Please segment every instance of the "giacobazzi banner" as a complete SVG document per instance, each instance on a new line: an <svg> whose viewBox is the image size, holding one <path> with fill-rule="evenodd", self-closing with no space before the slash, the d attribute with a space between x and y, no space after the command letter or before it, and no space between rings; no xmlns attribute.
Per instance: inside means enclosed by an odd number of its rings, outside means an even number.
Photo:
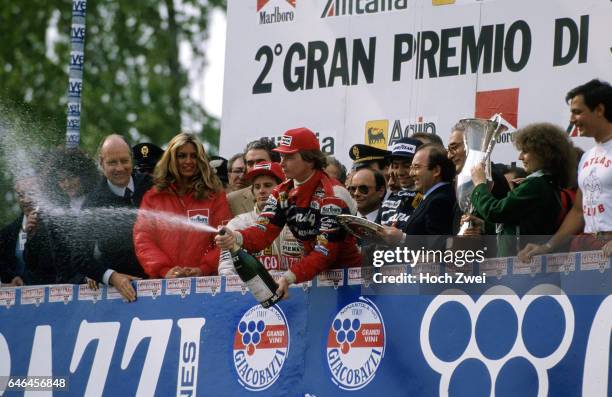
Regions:
<svg viewBox="0 0 612 397"><path fill-rule="evenodd" d="M477 117L488 118L499 112L511 129L499 138L492 160L507 163L518 160L512 142L514 130L529 123L543 121L556 123L573 136L578 135L569 124L569 109L563 98L568 90L593 78L612 81L612 56L610 38L612 34L612 2L604 0L308 0L229 0L221 145L221 154L228 157L241 150L248 141L262 137L279 137L286 129L307 126L317 133L323 150L350 165L348 151L352 144L364 143L385 148L401 137L417 132L436 133L446 142L452 126L461 118ZM590 139L574 137L578 145L587 148L593 143Z"/></svg>
<svg viewBox="0 0 612 397"><path fill-rule="evenodd" d="M140 280L135 283L139 298L133 303L124 303L115 289L90 290L87 286L59 285L0 289L0 395L87 396L319 396L418 396L422 397L473 396L568 396L601 397L610 395L610 366L612 310L610 259L598 251L545 256L525 265L514 258L500 258L464 265L460 273L444 264L382 265L370 282L364 271L372 268L333 269L322 273L310 282L290 288L290 298L268 309L260 307L237 276L165 280ZM385 276L388 290L380 294L375 284Z"/></svg>

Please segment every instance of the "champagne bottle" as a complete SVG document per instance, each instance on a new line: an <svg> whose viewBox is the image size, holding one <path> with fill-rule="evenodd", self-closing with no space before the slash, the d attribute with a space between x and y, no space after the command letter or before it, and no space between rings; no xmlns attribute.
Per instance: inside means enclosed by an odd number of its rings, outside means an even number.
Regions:
<svg viewBox="0 0 612 397"><path fill-rule="evenodd" d="M247 286L256 299L264 308L268 308L278 302L283 297L277 295L276 292L279 287L262 263L237 245L230 249L230 251L233 263L237 273L241 279ZM225 234L225 229L222 229L219 234Z"/></svg>

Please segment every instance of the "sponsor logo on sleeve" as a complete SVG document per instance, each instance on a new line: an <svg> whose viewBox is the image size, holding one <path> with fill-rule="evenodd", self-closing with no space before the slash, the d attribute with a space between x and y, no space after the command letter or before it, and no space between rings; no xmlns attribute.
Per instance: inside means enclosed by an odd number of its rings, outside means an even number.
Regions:
<svg viewBox="0 0 612 397"><path fill-rule="evenodd" d="M266 206L271 206L276 207L278 202L276 198L274 196L270 195L266 202Z"/></svg>
<svg viewBox="0 0 612 397"><path fill-rule="evenodd" d="M333 204L326 204L322 206L320 211L321 215L332 216L338 215L342 214L342 209L340 206Z"/></svg>

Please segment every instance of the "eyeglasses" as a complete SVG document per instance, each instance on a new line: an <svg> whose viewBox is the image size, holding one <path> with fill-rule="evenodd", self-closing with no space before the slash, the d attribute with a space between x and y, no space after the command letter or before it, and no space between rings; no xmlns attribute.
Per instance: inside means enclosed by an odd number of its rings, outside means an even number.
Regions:
<svg viewBox="0 0 612 397"><path fill-rule="evenodd" d="M448 153L453 154L455 154L458 150L462 148L464 146L461 144L450 144L447 149Z"/></svg>
<svg viewBox="0 0 612 397"><path fill-rule="evenodd" d="M410 171L412 172L416 172L424 168L422 165L418 164L414 164L410 166Z"/></svg>
<svg viewBox="0 0 612 397"><path fill-rule="evenodd" d="M364 185L359 185L357 186L349 186L348 188L348 192L349 190L350 194L354 194L358 190L360 194L364 194L365 195L369 193L370 189L375 187Z"/></svg>
<svg viewBox="0 0 612 397"><path fill-rule="evenodd" d="M234 174L243 174L245 173L245 169L243 168L235 168L237 169L233 169L229 171L229 173Z"/></svg>

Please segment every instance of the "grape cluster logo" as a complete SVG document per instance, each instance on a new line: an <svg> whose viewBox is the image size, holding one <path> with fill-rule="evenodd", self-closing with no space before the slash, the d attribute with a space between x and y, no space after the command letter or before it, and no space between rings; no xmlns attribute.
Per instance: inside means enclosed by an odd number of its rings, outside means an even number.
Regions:
<svg viewBox="0 0 612 397"><path fill-rule="evenodd" d="M547 396L549 383L547 371L561 361L569 349L574 333L574 313L570 300L558 286L542 284L535 287L520 298L510 288L503 286L492 287L475 301L462 291L448 290L434 298L425 312L420 328L420 343L425 359L432 369L440 374L439 396L514 395Z"/></svg>
<svg viewBox="0 0 612 397"><path fill-rule="evenodd" d="M342 389L351 391L363 388L373 379L384 355L386 338L384 322L379 310L371 300L361 297L358 301L348 304L337 313L328 332L327 349L327 361L332 377L332 381Z"/></svg>
<svg viewBox="0 0 612 397"><path fill-rule="evenodd" d="M233 356L235 368L239 378L239 382L242 386L251 391L261 391L270 387L278 378L288 354L289 344L289 330L286 317L279 307L262 308L259 304L249 309L242 317L238 324L234 339Z"/></svg>

